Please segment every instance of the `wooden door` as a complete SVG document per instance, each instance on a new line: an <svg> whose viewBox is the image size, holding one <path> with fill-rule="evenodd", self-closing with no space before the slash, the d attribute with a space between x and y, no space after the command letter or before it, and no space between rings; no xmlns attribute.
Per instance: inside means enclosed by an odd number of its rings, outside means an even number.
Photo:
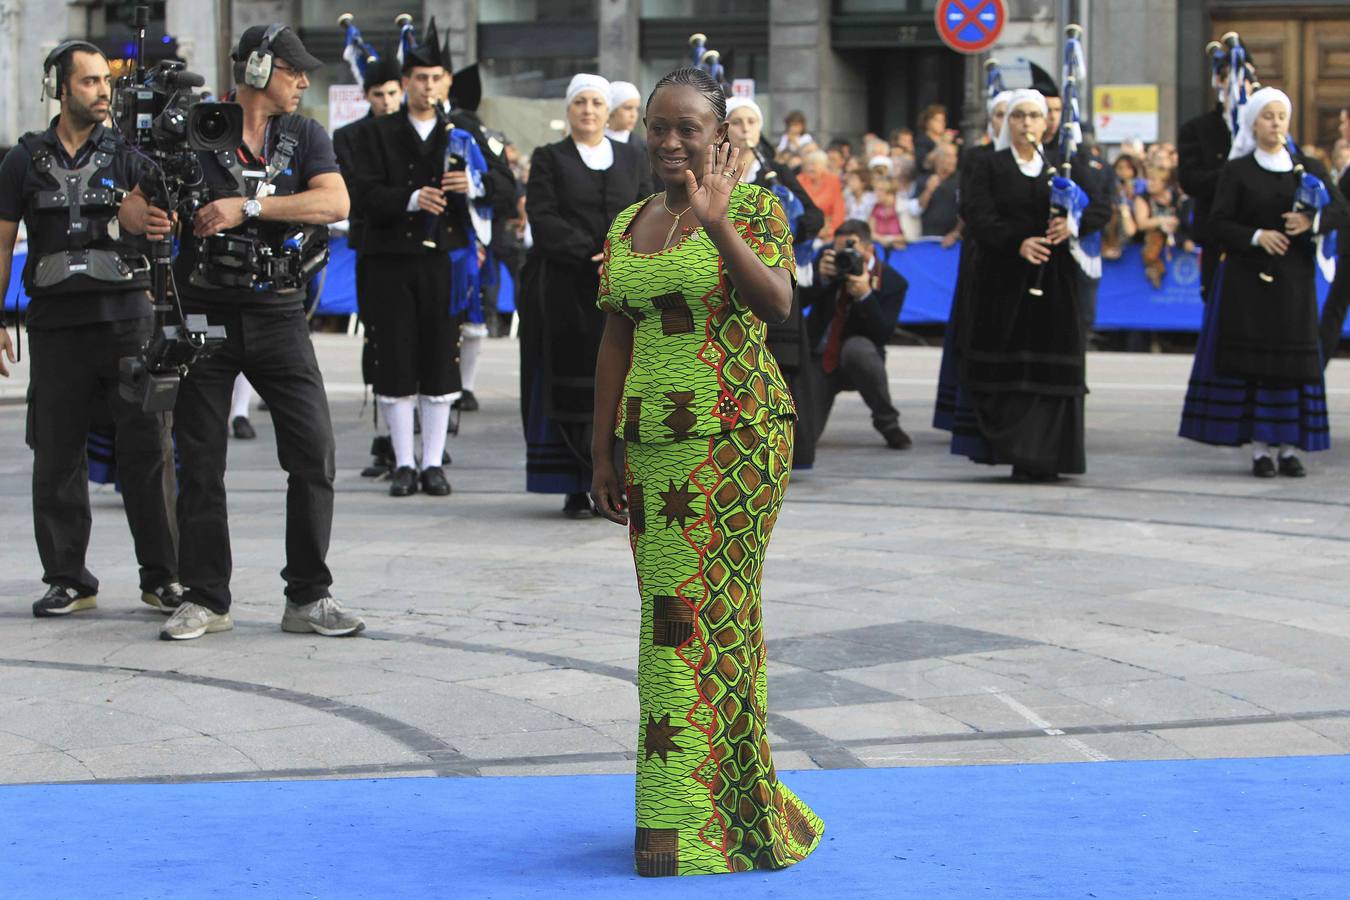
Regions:
<svg viewBox="0 0 1350 900"><path fill-rule="evenodd" d="M1299 108L1301 126L1296 126L1303 142L1314 144L1330 153L1338 136L1339 109L1350 106L1350 20L1322 20L1302 23L1303 37L1303 74L1302 95Z"/></svg>
<svg viewBox="0 0 1350 900"><path fill-rule="evenodd" d="M1314 144L1329 153L1338 135L1337 126L1339 109L1350 104L1350 22L1341 17L1327 18L1324 10L1316 17L1301 17L1295 8L1289 16L1280 18L1264 17L1215 16L1212 20L1214 40L1229 31L1238 31L1256 66L1260 84L1279 88L1289 95L1294 105L1294 137L1301 144Z"/></svg>

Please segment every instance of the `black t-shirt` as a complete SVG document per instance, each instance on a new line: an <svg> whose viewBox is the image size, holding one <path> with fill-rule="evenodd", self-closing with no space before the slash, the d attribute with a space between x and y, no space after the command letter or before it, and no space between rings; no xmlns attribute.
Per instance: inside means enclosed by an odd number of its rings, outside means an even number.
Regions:
<svg viewBox="0 0 1350 900"><path fill-rule="evenodd" d="M139 318L151 315L149 295L142 289L59 294L30 298L26 316L27 327L32 331ZM29 218L33 213L33 198L37 192L53 189L52 182L32 165L32 152L20 141L0 161L0 220L12 222L25 221L31 237L36 231ZM65 167L78 168L86 163L107 131L104 125L96 125L89 138L72 159L55 132L56 119L38 138ZM118 149L109 168L115 188L133 188L143 176L146 166L114 132ZM37 247L30 242L24 276L29 279L37 260L46 253L62 251L68 247ZM11 284L16 275L11 270Z"/></svg>
<svg viewBox="0 0 1350 900"><path fill-rule="evenodd" d="M185 309L207 312L210 308L248 306L282 310L303 308L305 290L282 294L244 289L203 287L190 283L190 277L197 265L200 241L185 227L180 236L179 252L174 265L175 278ZM297 136L297 143L288 166L272 182L277 197L303 192L311 179L323 174L340 172L332 142L322 126L313 120L302 117ZM232 174L212 153L199 153L198 157L213 200L238 195ZM266 154L259 160L245 147L238 148L235 158L240 163L233 173L264 169L267 161L275 152L281 132L279 116L269 121L265 137ZM267 223L282 231L283 223Z"/></svg>

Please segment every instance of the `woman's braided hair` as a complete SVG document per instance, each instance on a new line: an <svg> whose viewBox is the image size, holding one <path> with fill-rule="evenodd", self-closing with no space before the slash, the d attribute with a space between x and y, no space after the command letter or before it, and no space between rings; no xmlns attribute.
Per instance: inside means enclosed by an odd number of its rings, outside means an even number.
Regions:
<svg viewBox="0 0 1350 900"><path fill-rule="evenodd" d="M649 96L647 103L649 108L657 92L668 86L690 86L701 93L709 103L718 123L726 120L726 95L723 87L704 70L692 67L685 67L673 71L661 78Z"/></svg>

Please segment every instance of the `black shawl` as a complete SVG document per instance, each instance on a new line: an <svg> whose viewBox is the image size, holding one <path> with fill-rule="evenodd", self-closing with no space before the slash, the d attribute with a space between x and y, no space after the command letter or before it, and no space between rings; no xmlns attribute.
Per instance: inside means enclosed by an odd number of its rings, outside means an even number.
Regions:
<svg viewBox="0 0 1350 900"><path fill-rule="evenodd" d="M1207 232L1224 255L1220 296L1217 372L1223 376L1300 382L1321 378L1313 235L1306 234L1292 239L1285 256L1271 256L1251 241L1257 229L1284 231L1283 214L1292 210L1298 177L1295 172L1275 173L1261 168L1252 154L1226 163L1219 180ZM1350 225L1350 210L1334 181L1317 161L1300 155L1294 161L1327 184L1333 202L1322 211L1319 224L1322 232Z"/></svg>
<svg viewBox="0 0 1350 900"><path fill-rule="evenodd" d="M545 415L559 422L587 423L592 419L595 365L605 317L596 307L599 264L590 258L602 251L607 228L619 212L650 194L650 171L643 148L611 140L615 160L609 170L595 171L585 165L571 138L537 148L532 155L526 207L534 242L523 271L520 316L522 403L528 403L532 378L542 376Z"/></svg>

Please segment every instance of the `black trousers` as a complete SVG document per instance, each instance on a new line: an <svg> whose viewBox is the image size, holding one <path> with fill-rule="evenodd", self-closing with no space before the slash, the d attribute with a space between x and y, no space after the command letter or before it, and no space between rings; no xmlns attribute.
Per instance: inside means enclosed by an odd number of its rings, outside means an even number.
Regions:
<svg viewBox="0 0 1350 900"><path fill-rule="evenodd" d="M98 591L98 581L85 566L92 521L88 488L87 442L93 408L104 403L115 425L115 454L126 513L140 570L140 588L149 590L176 579L177 536L174 519L174 476L168 414L146 414L139 406L123 400L118 393L118 359L136 354L152 332L152 319L143 318L30 331L31 365L28 430L28 443L35 452L32 487L35 534L45 582L92 594Z"/></svg>
<svg viewBox="0 0 1350 900"><path fill-rule="evenodd" d="M186 599L221 613L229 611L232 562L226 504L227 421L234 378L241 370L267 405L275 427L278 459L288 476L285 537L286 565L282 570L287 600L305 604L328 594L332 579L326 560L331 534L334 496L335 444L327 397L303 310L281 311L236 308L207 314L211 324L223 324L228 332L224 345L196 363L183 381L175 409L175 430L181 461L178 520L181 542L179 569Z"/></svg>
<svg viewBox="0 0 1350 900"><path fill-rule="evenodd" d="M374 327L372 384L375 394L386 397L401 397L415 395L442 396L461 391L459 364L459 319L450 316L452 266L447 253L394 256L363 255L357 289L365 294L364 308L367 321Z"/></svg>
<svg viewBox="0 0 1350 900"><path fill-rule="evenodd" d="M810 360L798 374L798 381L806 381L806 390L802 392L814 402L813 414L816 440L823 434L836 396L840 391L857 390L870 410L873 427L883 433L899 425L900 414L892 403L883 355L875 343L862 335L852 335L841 343L839 363L834 372L826 374L821 367L821 355L813 353Z"/></svg>

